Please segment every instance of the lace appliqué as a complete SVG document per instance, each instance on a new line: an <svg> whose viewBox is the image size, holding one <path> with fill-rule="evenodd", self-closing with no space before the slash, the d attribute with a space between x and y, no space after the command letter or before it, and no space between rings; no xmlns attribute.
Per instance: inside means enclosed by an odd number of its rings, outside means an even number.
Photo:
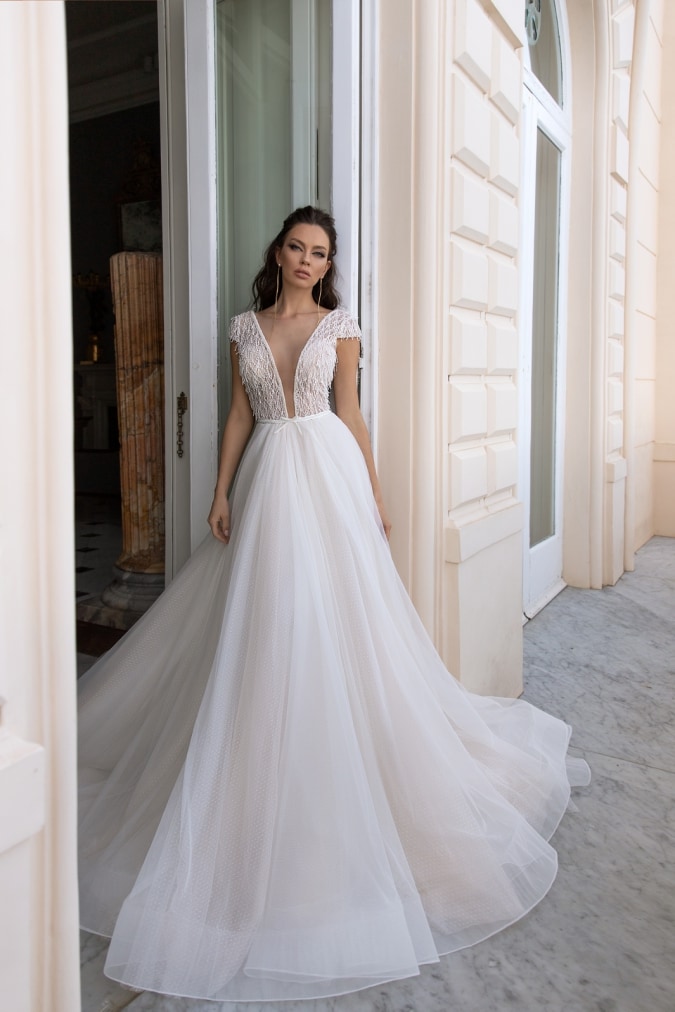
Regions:
<svg viewBox="0 0 675 1012"><path fill-rule="evenodd" d="M296 418L316 414L329 410L329 390L337 363L336 346L338 339L360 339L361 333L356 321L345 310L334 310L321 320L303 348L298 361L294 382L294 404ZM237 347L240 374L256 420L275 420L288 418L282 383L270 349L252 311L233 317L230 326L230 339Z"/></svg>
<svg viewBox="0 0 675 1012"><path fill-rule="evenodd" d="M234 317L230 324L229 339L236 345L238 356L239 372L250 403L253 414L256 419L273 419L286 417L286 409L283 391L269 348L259 332L252 314L246 313Z"/></svg>

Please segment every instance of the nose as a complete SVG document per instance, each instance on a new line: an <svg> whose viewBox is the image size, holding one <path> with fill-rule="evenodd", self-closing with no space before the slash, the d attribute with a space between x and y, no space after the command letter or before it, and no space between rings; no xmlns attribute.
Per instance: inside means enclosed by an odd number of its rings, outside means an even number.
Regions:
<svg viewBox="0 0 675 1012"><path fill-rule="evenodd" d="M309 264L309 256L307 252L305 251L304 250L301 256L301 261L302 263Z"/></svg>

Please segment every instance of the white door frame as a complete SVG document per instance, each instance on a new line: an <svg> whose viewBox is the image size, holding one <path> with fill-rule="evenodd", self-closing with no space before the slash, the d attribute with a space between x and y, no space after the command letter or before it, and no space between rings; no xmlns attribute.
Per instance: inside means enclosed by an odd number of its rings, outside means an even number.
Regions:
<svg viewBox="0 0 675 1012"><path fill-rule="evenodd" d="M189 0L185 4L185 33L188 260L189 316L189 430L190 546L193 551L208 533L206 523L216 479L218 446L217 366L218 358L217 277L216 113L215 67L215 0Z"/></svg>
<svg viewBox="0 0 675 1012"><path fill-rule="evenodd" d="M378 89L379 72L378 49L380 6L379 0L363 0L362 8L360 50L361 54L360 157L361 166L360 189L360 221L354 225L354 235L360 233L360 299L348 303L345 292L345 302L354 312L358 311L363 336L362 349L360 395L361 410L370 434L373 453L377 461L378 443L378 393L377 386L378 364L378 335L376 310L378 295L378 248L377 244L379 207L378 192L379 160L378 156L379 118ZM359 182L352 180L352 193ZM357 95L358 80L352 87ZM333 165L334 178L338 176Z"/></svg>
<svg viewBox="0 0 675 1012"><path fill-rule="evenodd" d="M523 612L530 619L564 588L563 570L563 474L565 419L569 238L571 183L571 133L569 71L566 17L557 3L563 74L563 106L562 110L526 66L524 72L522 131L521 229L520 312L520 414L519 495L524 507L523 564ZM530 518L530 476L532 328L535 214L534 199L525 199L527 194L534 194L536 185L536 151L538 130L542 131L561 152L559 214L557 347L555 499L555 533L532 549L529 542Z"/></svg>
<svg viewBox="0 0 675 1012"><path fill-rule="evenodd" d="M190 555L190 518L191 514L190 445L186 437L183 455L179 457L177 451L177 398L182 391L189 395L190 351L187 336L189 328L188 299L187 167L186 163L185 56L184 0L157 0L160 103L160 133L161 139L165 362L164 376L165 418L165 572L168 583ZM186 434L190 431L190 411L183 417Z"/></svg>
<svg viewBox="0 0 675 1012"><path fill-rule="evenodd" d="M167 457L172 456L172 471L179 472L175 460L175 398L186 382L189 406L185 419L185 453L188 469L186 495L167 474L168 495L181 495L181 511L188 510L189 549L194 549L207 533L206 521L216 476L218 447L217 361L218 337L216 269L216 113L214 32L215 0L180 0L184 4L187 176L185 200L187 219L187 269L189 280L188 334L172 329L174 345L187 344L187 376L182 380L177 376L167 377ZM360 0L332 0L333 96L333 137L340 140L332 145L332 207L340 238L339 259L344 304L357 312L359 296L359 198L361 166L360 151L361 122L360 109ZM177 539L182 548L173 555L185 554L184 537L185 519L174 505L167 510L173 527L167 530L167 541ZM167 359L167 367L180 371L180 357L175 350ZM169 152L169 162L179 156L175 148ZM161 4L170 5L178 0L160 0ZM173 196L169 183L169 204Z"/></svg>

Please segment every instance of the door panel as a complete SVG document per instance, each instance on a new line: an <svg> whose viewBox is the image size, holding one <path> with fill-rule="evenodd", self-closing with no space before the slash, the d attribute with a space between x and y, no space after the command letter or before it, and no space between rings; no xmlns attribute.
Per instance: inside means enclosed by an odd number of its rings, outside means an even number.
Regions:
<svg viewBox="0 0 675 1012"><path fill-rule="evenodd" d="M523 113L522 250L521 273L521 368L520 439L521 451L519 493L526 510L523 567L523 610L530 618L565 586L562 575L562 484L564 423L566 266L569 172L569 136L559 115L548 110L526 89Z"/></svg>
<svg viewBox="0 0 675 1012"><path fill-rule="evenodd" d="M260 267L263 250L293 207L317 203L329 207L329 175L320 164L330 150L330 8L320 0L217 0L215 7L216 43L219 372L219 409L221 428L228 411L230 395L229 352L226 329L231 316L247 308L251 299L251 282Z"/></svg>
<svg viewBox="0 0 675 1012"><path fill-rule="evenodd" d="M536 145L534 261L532 328L530 471L530 515L529 536L531 548L556 534L556 439L558 320L559 234L560 218L560 170L561 152L539 127Z"/></svg>
<svg viewBox="0 0 675 1012"><path fill-rule="evenodd" d="M229 406L230 385L227 325L230 317L250 305L250 284L259 266L264 244L276 233L287 214L298 204L317 203L334 213L338 230L342 295L346 305L358 312L360 77L360 0L158 0L173 31L166 34L164 89L173 99L167 113L167 211L174 229L167 228L172 268L167 267L167 542L174 562L167 575L172 575L207 532L206 520L216 476L219 434ZM175 443L177 397L187 393L182 459L177 457ZM180 102L178 84L183 87L184 109ZM185 36L179 40L178 18Z"/></svg>
<svg viewBox="0 0 675 1012"><path fill-rule="evenodd" d="M178 336L188 334L187 247L187 223L186 208L187 180L184 154L186 145L185 122L184 17L182 0L158 0L158 32L162 166L164 266L165 392L165 513L166 535L165 572L168 583L190 554L189 514L189 445L181 459L177 455L173 437L177 421L175 405L180 392L188 390L189 368L188 342Z"/></svg>

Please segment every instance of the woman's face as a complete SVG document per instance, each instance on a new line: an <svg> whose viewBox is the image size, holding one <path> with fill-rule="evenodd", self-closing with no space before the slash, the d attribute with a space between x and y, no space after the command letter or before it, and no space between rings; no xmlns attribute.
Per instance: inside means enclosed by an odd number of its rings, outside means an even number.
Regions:
<svg viewBox="0 0 675 1012"><path fill-rule="evenodd" d="M282 245L277 252L277 262L281 265L284 284L311 290L314 286L325 274L330 266L329 254L330 248L329 238L324 229L317 225L299 224L289 230Z"/></svg>

